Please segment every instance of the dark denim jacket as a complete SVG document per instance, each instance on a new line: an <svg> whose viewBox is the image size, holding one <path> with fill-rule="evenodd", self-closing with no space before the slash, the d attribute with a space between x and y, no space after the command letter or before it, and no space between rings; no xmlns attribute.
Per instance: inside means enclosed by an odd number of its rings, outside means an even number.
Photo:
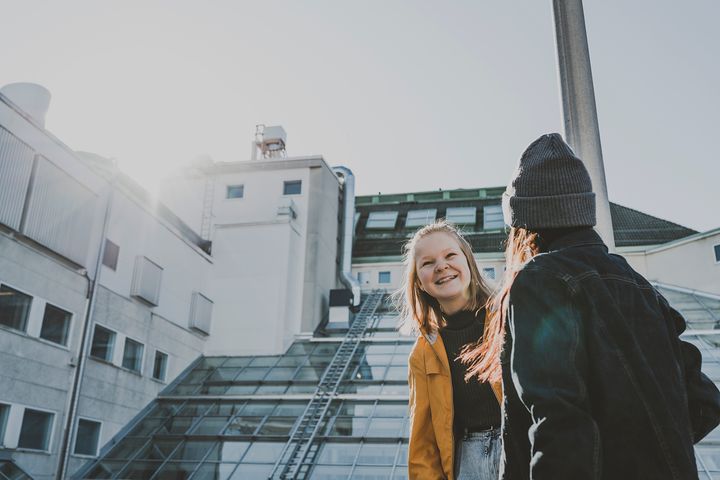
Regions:
<svg viewBox="0 0 720 480"><path fill-rule="evenodd" d="M610 254L596 233L590 228L571 233L554 241L548 252L535 257L517 276L510 293L510 304L502 362L505 397L503 425L504 453L502 479L567 480L610 479L614 480L669 479L685 480L698 478L693 445L720 422L720 393L712 382L700 372L701 355L695 346L679 340L678 336L685 328L684 320L651 285L619 256Z"/></svg>

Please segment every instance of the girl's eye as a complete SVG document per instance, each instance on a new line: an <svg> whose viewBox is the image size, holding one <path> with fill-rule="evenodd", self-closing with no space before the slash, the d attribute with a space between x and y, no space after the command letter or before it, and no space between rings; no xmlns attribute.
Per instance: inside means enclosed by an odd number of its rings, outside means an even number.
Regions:
<svg viewBox="0 0 720 480"><path fill-rule="evenodd" d="M446 258L450 258L456 256L457 254L453 252L451 252L447 254Z"/></svg>
<svg viewBox="0 0 720 480"><path fill-rule="evenodd" d="M421 266L422 267L429 265L433 262L430 261L426 261L422 263Z"/></svg>

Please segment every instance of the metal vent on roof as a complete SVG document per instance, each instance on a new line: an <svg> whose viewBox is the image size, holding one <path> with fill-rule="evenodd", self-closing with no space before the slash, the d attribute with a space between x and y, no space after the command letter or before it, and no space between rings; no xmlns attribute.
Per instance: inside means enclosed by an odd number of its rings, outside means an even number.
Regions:
<svg viewBox="0 0 720 480"><path fill-rule="evenodd" d="M31 174L34 153L33 149L28 146L4 128L0 127L0 223L4 224L15 230L19 229L21 218Z"/></svg>

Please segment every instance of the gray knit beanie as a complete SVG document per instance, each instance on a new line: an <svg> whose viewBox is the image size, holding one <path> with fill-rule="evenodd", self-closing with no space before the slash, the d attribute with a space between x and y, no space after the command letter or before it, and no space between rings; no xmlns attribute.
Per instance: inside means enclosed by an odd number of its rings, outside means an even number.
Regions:
<svg viewBox="0 0 720 480"><path fill-rule="evenodd" d="M505 223L513 227L523 227L533 230L549 228L592 226L596 225L595 195L592 190L590 177L583 163L556 132L542 136L531 144L522 155L517 169L503 196L502 203Z"/></svg>

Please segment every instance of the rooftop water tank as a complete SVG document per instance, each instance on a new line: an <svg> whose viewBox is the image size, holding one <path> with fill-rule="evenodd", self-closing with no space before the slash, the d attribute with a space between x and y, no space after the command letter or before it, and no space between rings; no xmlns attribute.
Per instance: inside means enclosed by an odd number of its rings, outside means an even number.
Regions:
<svg viewBox="0 0 720 480"><path fill-rule="evenodd" d="M23 82L6 85L0 89L0 92L9 99L32 118L41 127L45 128L45 118L48 110L51 97L49 90L38 84Z"/></svg>

